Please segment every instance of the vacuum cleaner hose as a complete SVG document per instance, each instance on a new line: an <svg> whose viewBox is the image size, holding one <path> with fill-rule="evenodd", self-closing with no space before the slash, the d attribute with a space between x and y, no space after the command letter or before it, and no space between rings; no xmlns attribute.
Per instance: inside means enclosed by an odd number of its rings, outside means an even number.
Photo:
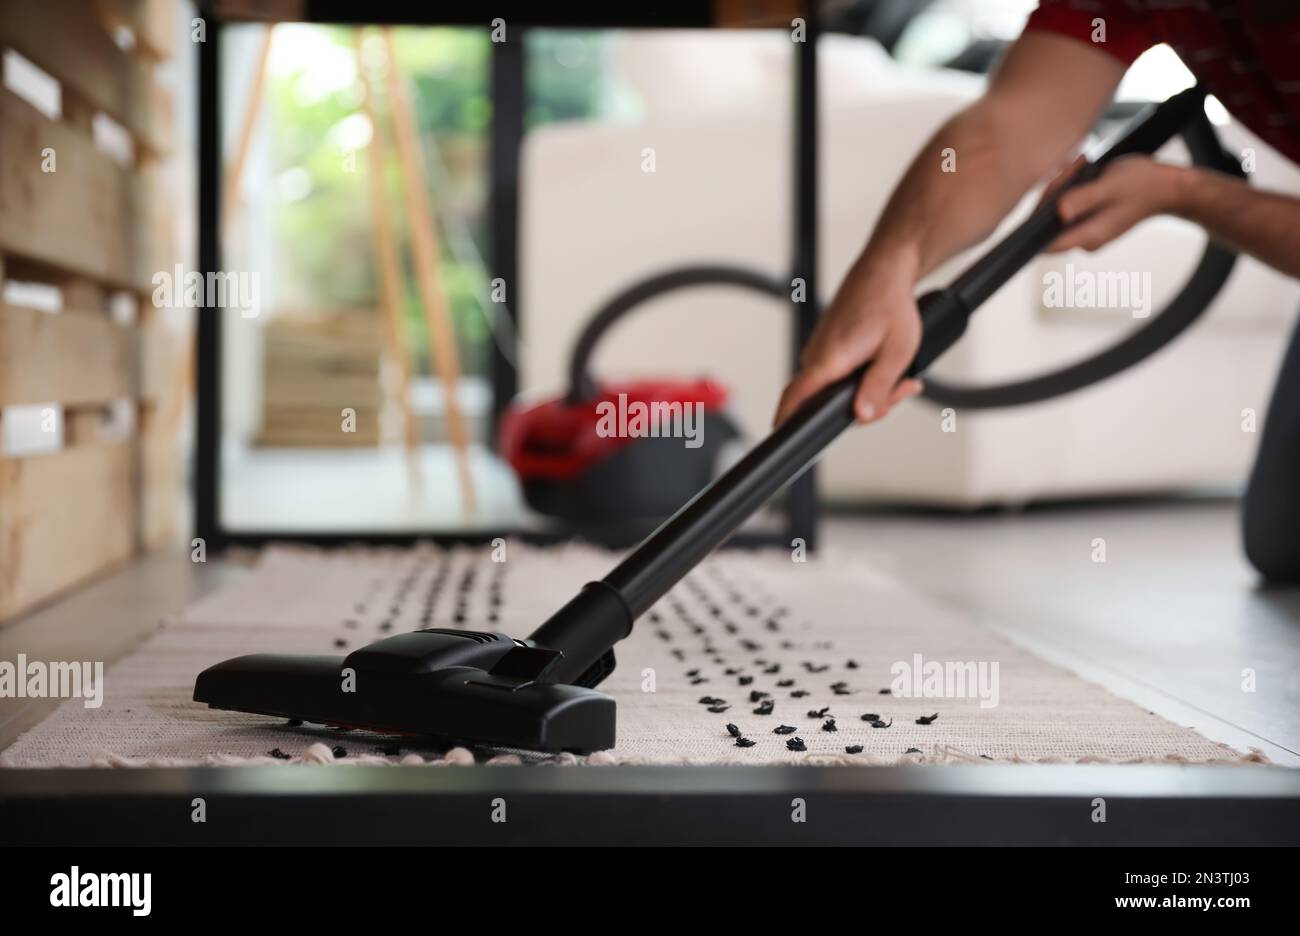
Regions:
<svg viewBox="0 0 1300 936"><path fill-rule="evenodd" d="M926 377L923 396L936 404L971 409L983 409L1023 405L1049 400L1095 384L1139 363L1176 338L1204 312L1227 280L1237 259L1236 253L1208 239L1199 262L1188 281L1162 311L1112 345L1077 362L1034 377L987 386L969 386ZM1181 135L1194 164L1245 178L1240 165L1223 150L1203 108L1204 90L1192 87L1165 102L1076 176L1071 185L1080 184L1098 175L1108 163L1126 155L1153 151L1174 134ZM1064 229L1053 198L955 280L949 289L974 310Z"/></svg>
<svg viewBox="0 0 1300 936"><path fill-rule="evenodd" d="M742 267L718 264L679 268L659 274L637 283L607 301L587 323L576 342L570 359L568 403L577 405L596 396L597 389L588 369L598 342L615 322L647 300L676 289L701 286L733 286L788 300L791 289L773 277Z"/></svg>
<svg viewBox="0 0 1300 936"><path fill-rule="evenodd" d="M1237 258L1234 252L1208 239L1200 260L1185 285L1163 309L1114 344L1082 360L1044 374L1009 382L980 386L951 383L927 376L923 396L937 405L981 409L1030 404L1065 395L1108 378L1139 363L1173 340L1202 314L1228 279ZM789 302L792 287L776 278L744 267L717 264L678 268L648 277L612 297L592 316L578 338L570 358L568 402L576 405L597 395L589 365L600 340L616 322L648 300L678 289L714 285L739 287ZM1128 131L1079 172L1070 185L1077 185L1096 177L1108 163L1127 155L1153 152L1175 135L1181 136L1194 164L1244 178L1240 164L1223 150L1203 109L1205 90L1194 86L1141 113ZM1054 199L1041 206L948 287L971 311L982 304L1063 230Z"/></svg>

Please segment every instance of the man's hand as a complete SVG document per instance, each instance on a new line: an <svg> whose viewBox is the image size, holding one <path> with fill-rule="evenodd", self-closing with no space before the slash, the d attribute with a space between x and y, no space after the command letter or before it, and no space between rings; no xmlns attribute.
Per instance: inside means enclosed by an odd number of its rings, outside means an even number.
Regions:
<svg viewBox="0 0 1300 936"><path fill-rule="evenodd" d="M1090 43L1031 29L1014 42L995 71L984 96L947 120L919 150L879 216L875 230L804 350L801 371L784 391L775 420L779 423L822 387L871 361L854 401L856 417L864 423L880 419L897 403L921 390L919 381L901 379L920 345L921 323L914 296L918 281L946 260L987 238L1025 192L1063 159L1110 101L1125 71L1124 63ZM956 154L955 172L945 166L946 154Z"/></svg>
<svg viewBox="0 0 1300 936"><path fill-rule="evenodd" d="M1116 239L1140 222L1155 215L1177 213L1182 205L1189 172L1187 168L1159 162L1149 157L1136 155L1121 158L1105 167L1098 178L1068 190L1059 198L1058 211L1061 220L1070 225L1045 251L1055 253L1077 248L1094 251ZM1056 178L1045 191L1045 197L1056 191L1082 164L1081 158Z"/></svg>
<svg viewBox="0 0 1300 936"><path fill-rule="evenodd" d="M848 374L865 361L872 361L856 395L853 408L858 421L867 423L884 417L894 405L922 390L920 380L899 380L917 352L921 336L921 321L913 293L914 276L904 263L855 268L847 275L829 309L823 316L801 355L801 371L784 390L774 422L780 424L806 399L822 387Z"/></svg>

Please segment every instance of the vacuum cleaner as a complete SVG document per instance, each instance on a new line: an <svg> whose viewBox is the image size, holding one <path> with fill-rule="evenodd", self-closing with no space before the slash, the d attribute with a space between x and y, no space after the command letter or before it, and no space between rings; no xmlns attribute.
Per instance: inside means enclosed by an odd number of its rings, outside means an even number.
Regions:
<svg viewBox="0 0 1300 936"><path fill-rule="evenodd" d="M598 343L614 324L647 300L670 290L700 285L724 285L743 288L778 297L787 297L788 287L763 273L725 266L692 267L654 276L611 297L588 321L575 344L568 365L568 389L562 397L534 403L514 403L504 412L498 450L517 475L527 504L540 513L561 519L585 538L611 546L627 546L636 542L720 474L730 449L738 443L742 434L724 409L728 391L713 380L646 380L623 384L597 382L590 373L590 363ZM681 437L598 433L599 415L605 407L640 408L680 413L684 406L697 404L702 412L699 448L684 447Z"/></svg>
<svg viewBox="0 0 1300 936"><path fill-rule="evenodd" d="M512 405L503 415L498 450L518 476L526 503L537 512L565 520L570 528L595 541L615 546L631 544L716 477L728 447L740 438L739 430L723 409L727 399L727 389L710 379L690 380L647 380L572 390L566 397L525 405ZM643 432L604 432L601 422L612 418L628 423L628 413L648 424ZM699 444L691 447L673 427L687 427Z"/></svg>
<svg viewBox="0 0 1300 936"><path fill-rule="evenodd" d="M674 513L602 579L588 584L525 639L487 632L431 628L384 638L343 656L249 655L219 663L198 675L193 698L212 707L393 734L424 736L442 742L543 751L587 753L615 745L616 702L594 688L615 668L614 645L629 634L635 621L854 422L852 402L867 365L822 389L729 470ZM1144 358L1174 338L1208 305L1231 271L1234 255L1211 244L1188 284L1168 307L1113 347L1070 367L1028 380L987 388L954 387L927 379L927 395L945 404L979 407L1012 405L1046 399L1098 381ZM1046 203L946 287L919 298L923 338L907 374L920 375L962 335L972 312L1063 230L1054 199ZM1180 133L1197 163L1241 175L1236 162L1222 150L1203 111L1205 91L1193 87L1156 106L1075 177L1072 184L1095 177L1111 161L1132 153L1150 153Z"/></svg>

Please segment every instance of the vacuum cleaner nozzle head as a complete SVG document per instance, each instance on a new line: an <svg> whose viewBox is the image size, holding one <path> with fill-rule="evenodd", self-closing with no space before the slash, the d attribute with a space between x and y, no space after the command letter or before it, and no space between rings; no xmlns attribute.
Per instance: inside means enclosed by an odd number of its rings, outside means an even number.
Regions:
<svg viewBox="0 0 1300 936"><path fill-rule="evenodd" d="M193 698L214 708L270 715L336 726L532 750L587 752L613 747L615 739L615 703L610 697L593 689L556 683L552 674L563 653L495 633L427 628L379 640L344 656L255 654L231 659L204 670L197 679Z"/></svg>

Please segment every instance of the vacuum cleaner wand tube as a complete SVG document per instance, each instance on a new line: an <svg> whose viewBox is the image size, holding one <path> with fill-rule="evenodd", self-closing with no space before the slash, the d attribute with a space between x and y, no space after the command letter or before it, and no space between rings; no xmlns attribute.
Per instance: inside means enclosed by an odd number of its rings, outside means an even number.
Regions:
<svg viewBox="0 0 1300 936"><path fill-rule="evenodd" d="M774 494L804 471L842 431L854 422L853 397L867 365L820 390L734 466L670 517L600 582L591 583L533 633L530 638L535 644L564 652L564 658L557 664L556 679L577 682L618 641L629 633L633 622L721 543ZM927 294L919 301L923 325L923 342L909 372L917 375L963 334L969 311L954 294L944 291Z"/></svg>
<svg viewBox="0 0 1300 936"><path fill-rule="evenodd" d="M555 676L562 682L599 678L601 662L608 650L631 631L632 623L727 538L768 499L805 470L854 419L853 400L867 364L851 374L823 388L730 469L663 523L601 581L589 584L530 636L536 644L565 653ZM923 328L921 347L907 373L918 376L962 335L970 314L1057 236L1063 228L1053 198L1036 209L1029 218L980 258L947 289L926 294L918 300ZM1202 105L1204 91L1193 87L1149 111L1069 184L1077 184L1096 175L1112 158L1137 152L1152 152L1180 130Z"/></svg>

